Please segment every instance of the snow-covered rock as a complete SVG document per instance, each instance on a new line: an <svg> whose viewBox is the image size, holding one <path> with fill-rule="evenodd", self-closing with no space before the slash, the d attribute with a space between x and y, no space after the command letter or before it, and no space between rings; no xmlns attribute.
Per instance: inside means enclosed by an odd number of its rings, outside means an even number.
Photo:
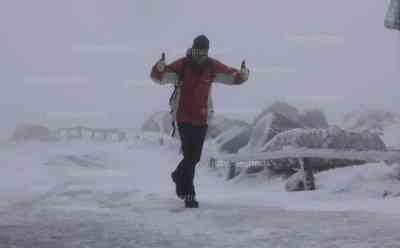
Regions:
<svg viewBox="0 0 400 248"><path fill-rule="evenodd" d="M215 138L222 134L223 133L233 128L242 127L248 127L248 123L245 122L240 120L237 120L229 118L216 114L211 118L210 118L208 122L208 126L207 137L210 138Z"/></svg>
<svg viewBox="0 0 400 248"><path fill-rule="evenodd" d="M286 191L290 192L297 191L301 191L305 190L304 176L304 172L301 170L300 170L294 174L290 177L288 179L285 185L285 187Z"/></svg>
<svg viewBox="0 0 400 248"><path fill-rule="evenodd" d="M295 107L288 104L284 102L279 102L279 101L272 104L265 109L255 118L253 122L253 126L262 119L266 116L273 113L277 113L285 117L293 122L297 123L301 126L311 128L328 128L328 123L327 119L325 115L321 110L317 109L313 109L300 111Z"/></svg>
<svg viewBox="0 0 400 248"><path fill-rule="evenodd" d="M255 125L253 126L249 142L246 146L241 149L240 152L259 152L264 145L274 137L278 134L289 130L302 127L301 125L289 119L285 116L279 113L274 112L266 115L255 123Z"/></svg>
<svg viewBox="0 0 400 248"><path fill-rule="evenodd" d="M310 110L303 112L298 111L295 107L283 102L277 102L272 104L256 117L251 125L251 134L247 145L238 151L248 153L261 151L262 147L278 134L292 129L306 127L324 128L328 127L328 124L324 114L319 110ZM248 133L247 130L244 135Z"/></svg>
<svg viewBox="0 0 400 248"><path fill-rule="evenodd" d="M218 146L218 152L229 153L236 153L240 150L239 149L246 145L249 141L251 132L251 128L248 126L245 126L241 127L234 127L223 133L216 138L216 142Z"/></svg>
<svg viewBox="0 0 400 248"><path fill-rule="evenodd" d="M300 119L300 114L298 109L284 102L279 102L279 101L272 104L265 109L258 115L256 117L254 120L252 125L255 126L257 123L259 121L269 114L276 113L280 114L291 120L296 121Z"/></svg>
<svg viewBox="0 0 400 248"><path fill-rule="evenodd" d="M331 127L327 129L294 129L277 135L272 140L262 147L261 152L268 152L284 150L290 148L332 149L339 150L352 150L357 151L378 150L382 151L387 148L381 139L377 134L367 132L359 133L346 131L337 127ZM328 159L312 158L308 160L309 165L315 170L320 171L334 168L365 164L365 161L358 160L336 159ZM277 172L292 175L294 168L301 168L297 160L285 159L271 161L271 169Z"/></svg>
<svg viewBox="0 0 400 248"><path fill-rule="evenodd" d="M338 127L331 127L326 129L296 129L287 131L276 136L261 149L261 151L276 151L284 149L285 147L304 148L322 148L329 149L352 150L362 151L371 150L385 150L386 146L378 135L374 133L366 132L359 133L346 131Z"/></svg>
<svg viewBox="0 0 400 248"><path fill-rule="evenodd" d="M15 129L11 138L11 141L21 142L32 141L42 141L46 142L57 141L57 139L50 129L44 126L31 124L19 124Z"/></svg>
<svg viewBox="0 0 400 248"><path fill-rule="evenodd" d="M300 114L299 118L299 122L305 127L314 128L327 128L329 125L326 117L324 113L320 110L316 109L311 109L313 110L306 110Z"/></svg>

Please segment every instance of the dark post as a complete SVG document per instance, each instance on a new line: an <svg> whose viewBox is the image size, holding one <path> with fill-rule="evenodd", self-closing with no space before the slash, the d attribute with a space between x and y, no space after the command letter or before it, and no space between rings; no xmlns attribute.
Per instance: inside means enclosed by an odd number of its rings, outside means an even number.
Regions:
<svg viewBox="0 0 400 248"><path fill-rule="evenodd" d="M229 162L228 172L226 180L229 180L235 177L236 173L236 164L233 162Z"/></svg>
<svg viewBox="0 0 400 248"><path fill-rule="evenodd" d="M96 132L94 129L91 129L91 140L95 140Z"/></svg>
<svg viewBox="0 0 400 248"><path fill-rule="evenodd" d="M304 184L305 190L314 190L316 189L315 184L315 180L311 164L310 159L311 158L301 158L303 159L299 159L303 170L304 172Z"/></svg>
<svg viewBox="0 0 400 248"><path fill-rule="evenodd" d="M209 167L213 169L217 168L216 167L216 159L212 157L211 156L209 163Z"/></svg>

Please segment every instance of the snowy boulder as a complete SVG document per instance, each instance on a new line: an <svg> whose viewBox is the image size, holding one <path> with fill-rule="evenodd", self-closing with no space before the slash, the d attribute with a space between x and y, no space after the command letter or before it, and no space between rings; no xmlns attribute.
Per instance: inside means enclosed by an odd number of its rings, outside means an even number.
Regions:
<svg viewBox="0 0 400 248"><path fill-rule="evenodd" d="M270 113L265 116L256 122L252 129L250 138L248 144L239 151L244 153L255 152L259 152L263 146L278 134L292 129L301 128L301 125L289 119L285 116L279 113Z"/></svg>
<svg viewBox="0 0 400 248"><path fill-rule="evenodd" d="M299 117L299 123L301 123L304 127L313 128L327 128L329 125L326 117L324 113L320 110L316 109L311 109L313 110L307 110L301 113Z"/></svg>
<svg viewBox="0 0 400 248"><path fill-rule="evenodd" d="M249 124L243 121L229 118L219 115L213 115L213 117L208 120L208 124L207 137L210 138L215 138L217 137L228 130L239 127L248 127Z"/></svg>
<svg viewBox="0 0 400 248"><path fill-rule="evenodd" d="M50 129L44 126L39 125L27 124L19 124L15 129L11 138L12 141L20 142L33 141L41 141L48 142L57 141L57 139Z"/></svg>
<svg viewBox="0 0 400 248"><path fill-rule="evenodd" d="M365 132L361 133L349 132L337 127L331 127L327 129L295 129L277 135L260 150L266 152L278 151L286 149L287 147L296 148L325 149L365 151L372 150L384 151L386 149L385 145L377 134ZM312 158L308 160L309 165L315 170L319 171L336 168L364 164L366 161L357 160ZM272 162L271 170L281 173L291 175L295 169L301 168L297 160L285 159L278 160Z"/></svg>
<svg viewBox="0 0 400 248"><path fill-rule="evenodd" d="M359 133L346 131L337 127L331 127L326 129L295 129L280 134L276 136L261 149L263 151L276 151L284 149L285 147L304 148L321 148L328 149L351 150L363 151L370 150L377 150L382 151L387 148L381 139L377 134L366 132Z"/></svg>
<svg viewBox="0 0 400 248"><path fill-rule="evenodd" d="M300 170L288 178L287 183L286 181L285 187L286 191L290 192L299 191L303 191L305 190L304 175L303 171Z"/></svg>
<svg viewBox="0 0 400 248"><path fill-rule="evenodd" d="M172 117L170 113L166 111L160 111L162 112L157 112L152 114L144 123L141 128L142 131L150 132L154 132L166 134L171 134L172 132Z"/></svg>
<svg viewBox="0 0 400 248"><path fill-rule="evenodd" d="M300 111L295 107L288 104L284 102L279 102L279 101L272 104L261 112L253 121L253 126L262 119L266 116L272 113L277 113L296 123L300 124L300 126L311 128L327 128L329 125L326 117L324 113L319 109L315 109Z"/></svg>
<svg viewBox="0 0 400 248"><path fill-rule="evenodd" d="M293 120L291 121L296 121L300 119L300 114L298 109L284 102L279 101L272 104L265 109L258 115L256 117L254 120L252 125L254 126L262 119L266 116L273 113L277 113L284 116L288 119Z"/></svg>
<svg viewBox="0 0 400 248"><path fill-rule="evenodd" d="M237 126L239 127L234 127L224 132L216 138L216 142L218 146L218 152L229 153L236 153L240 150L239 149L246 145L249 141L251 133L251 128L248 126Z"/></svg>

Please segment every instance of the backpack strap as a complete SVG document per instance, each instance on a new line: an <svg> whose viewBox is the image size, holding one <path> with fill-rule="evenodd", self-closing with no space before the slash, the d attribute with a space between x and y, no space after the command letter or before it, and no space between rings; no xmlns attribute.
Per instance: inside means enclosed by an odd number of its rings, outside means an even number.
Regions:
<svg viewBox="0 0 400 248"><path fill-rule="evenodd" d="M179 75L178 79L178 83L174 85L174 89L169 99L169 103L171 103L172 99L174 99L176 96L178 88L182 85L183 81L183 77L185 73L185 69L187 65L186 66L187 62L187 58L185 57L183 60L183 64L182 69Z"/></svg>
<svg viewBox="0 0 400 248"><path fill-rule="evenodd" d="M183 82L183 80L187 65L187 57L183 58L182 68L178 78L178 80L177 84L174 85L174 89L169 99L169 103L171 104L171 103L177 96L178 87L179 88L182 86ZM171 126L172 124L172 131L171 136L174 137L176 132L176 122L175 117L172 121ZM172 114L173 110L172 108L170 111L170 114Z"/></svg>

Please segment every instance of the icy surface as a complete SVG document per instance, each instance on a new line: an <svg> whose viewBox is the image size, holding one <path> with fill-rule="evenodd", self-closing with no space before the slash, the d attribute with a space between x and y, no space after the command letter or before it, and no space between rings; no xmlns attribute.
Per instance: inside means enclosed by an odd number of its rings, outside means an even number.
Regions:
<svg viewBox="0 0 400 248"><path fill-rule="evenodd" d="M27 144L17 146L13 144L2 145L0 152L0 247L38 247L42 248L53 247L200 247L375 247L399 247L400 241L400 189L398 165L371 164L361 167L354 167L324 172L316 175L319 191L289 193L284 190L285 180L257 174L252 176L242 175L227 183L214 171L206 167L206 160L197 168L196 183L201 209L170 212L183 206L175 197L170 175L180 158L178 152L179 146L173 142L166 142L162 145L143 134L137 141L118 144L89 143Z"/></svg>

